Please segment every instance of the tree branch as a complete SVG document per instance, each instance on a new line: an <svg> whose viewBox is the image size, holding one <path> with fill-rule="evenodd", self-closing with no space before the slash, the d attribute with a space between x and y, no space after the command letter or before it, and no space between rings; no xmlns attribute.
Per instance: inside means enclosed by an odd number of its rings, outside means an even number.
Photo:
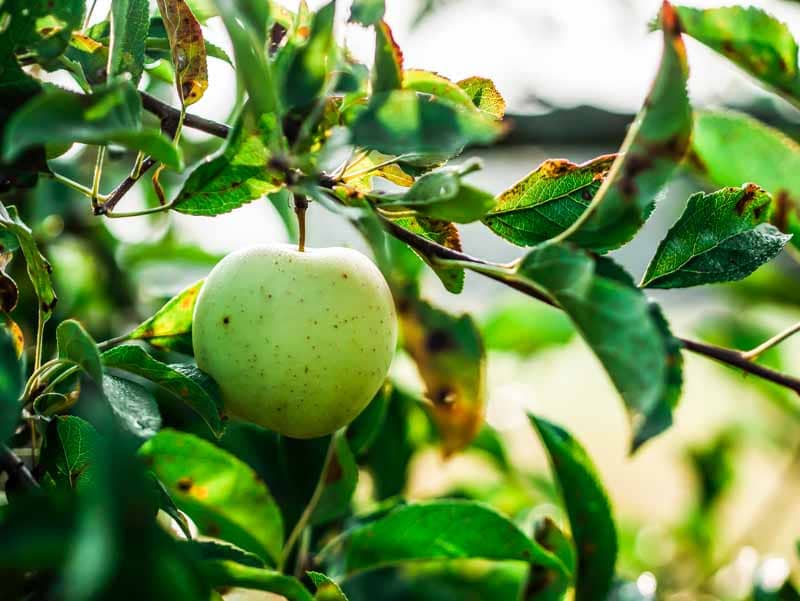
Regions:
<svg viewBox="0 0 800 601"><path fill-rule="evenodd" d="M34 489L40 486L22 460L8 447L4 444L0 444L0 471L4 471L8 474L9 478L17 478L20 483L27 489Z"/></svg>
<svg viewBox="0 0 800 601"><path fill-rule="evenodd" d="M508 268L502 265L485 261L445 247L418 235L404 228L377 212L375 213L385 230L429 258L456 261L463 264L472 263L474 267L464 266L502 283L523 293L556 308L560 308L556 303L540 290L522 281L503 277L502 274L482 269L481 267ZM751 361L743 352L683 338L678 338L684 349L746 372L794 391L800 396L800 379L782 373Z"/></svg>
<svg viewBox="0 0 800 601"><path fill-rule="evenodd" d="M224 139L229 135L230 129L228 125L211 120L188 113L184 117L183 125ZM140 93L143 108L163 120L168 119L178 120L181 111L175 108L153 96L141 90Z"/></svg>

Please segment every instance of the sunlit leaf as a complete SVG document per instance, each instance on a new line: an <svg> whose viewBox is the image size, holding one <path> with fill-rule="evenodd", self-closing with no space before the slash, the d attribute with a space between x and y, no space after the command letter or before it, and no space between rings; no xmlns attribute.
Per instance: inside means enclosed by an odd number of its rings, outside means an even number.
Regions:
<svg viewBox="0 0 800 601"><path fill-rule="evenodd" d="M682 389L680 344L672 337L657 305L651 303L635 285L629 275L609 259L594 257L587 252L566 244L547 244L532 251L517 264L516 277L531 282L540 287L564 309L602 363L623 399L632 423L633 432L632 451L670 426L672 409Z"/></svg>
<svg viewBox="0 0 800 601"><path fill-rule="evenodd" d="M310 35L306 44L298 50L288 68L284 87L285 103L288 107L305 107L313 104L324 90L335 64L337 48L333 34L333 28L335 13L335 2L332 1L320 8L313 18Z"/></svg>
<svg viewBox="0 0 800 601"><path fill-rule="evenodd" d="M647 220L654 207L657 194L669 180L676 166L683 158L688 148L692 126L691 111L686 88L688 73L685 48L680 33L680 20L671 5L665 1L661 13L664 47L659 69L643 107L629 131L620 153L611 167L608 176L595 195L586 219L568 239L583 247L604 251L616 248L629 241Z"/></svg>
<svg viewBox="0 0 800 601"><path fill-rule="evenodd" d="M190 516L204 534L230 541L240 547L272 563L278 562L283 542L283 527L280 513L267 487L248 466L229 453L195 436L170 430L163 430L141 448L140 453L147 464L165 485L180 509Z"/></svg>
<svg viewBox="0 0 800 601"><path fill-rule="evenodd" d="M110 47L108 67L108 77L113 78L123 73L130 73L132 82L136 83L140 80L143 69L145 56L145 44L149 28L149 0L118 0L111 3L110 20L111 24Z"/></svg>
<svg viewBox="0 0 800 601"><path fill-rule="evenodd" d="M761 82L796 101L800 101L800 77L797 60L798 46L788 26L761 9L753 6L732 6L703 9L679 6L677 10L684 32L727 58Z"/></svg>
<svg viewBox="0 0 800 601"><path fill-rule="evenodd" d="M193 311L197 297L204 281L200 280L184 289L169 301L151 317L138 326L127 337L132 340L144 340L156 347L192 354L191 332Z"/></svg>
<svg viewBox="0 0 800 601"><path fill-rule="evenodd" d="M457 83L468 95L477 108L497 119L502 119L505 113L506 103L502 96L494 84L490 79L479 77L471 77L457 82Z"/></svg>
<svg viewBox="0 0 800 601"><path fill-rule="evenodd" d="M772 197L753 183L739 188L726 188L710 194L698 193L690 197L684 212L661 243L645 274L642 285L647 287L666 288L683 287L742 279L779 253L789 238L767 223L772 213Z"/></svg>
<svg viewBox="0 0 800 601"><path fill-rule="evenodd" d="M509 241L520 246L534 246L559 234L570 226L586 209L602 183L615 159L615 155L605 155L578 165L563 159L547 159L531 173L498 196L496 207L482 220L492 231Z"/></svg>
<svg viewBox="0 0 800 601"><path fill-rule="evenodd" d="M96 383L102 384L103 380L102 366L99 351L95 342L79 322L72 320L65 320L58 325L56 332L59 358L69 360L80 366Z"/></svg>
<svg viewBox="0 0 800 601"><path fill-rule="evenodd" d="M157 0L158 5L168 37L172 52L172 60L176 75L176 85L181 102L186 106L190 105L200 100L208 86L208 77L206 51L202 29L188 4L183 0Z"/></svg>
<svg viewBox="0 0 800 601"><path fill-rule="evenodd" d="M381 21L375 26L376 43L372 76L372 93L376 94L401 89L403 85L403 54L395 41L391 30L386 22Z"/></svg>
<svg viewBox="0 0 800 601"><path fill-rule="evenodd" d="M791 241L793 245L800 246L800 145L782 132L766 125L748 115L727 111L700 111L695 114L694 131L689 165L702 177L718 186L739 186L749 181L757 184L772 194L774 202L772 223L782 231L796 234Z"/></svg>
<svg viewBox="0 0 800 601"><path fill-rule="evenodd" d="M529 538L509 520L488 506L472 502L443 500L401 506L375 521L348 531L339 541L335 541L331 546L343 545L346 574L388 565L421 560L479 558L497 560L519 560L562 571L563 567L558 559Z"/></svg>
<svg viewBox="0 0 800 601"><path fill-rule="evenodd" d="M317 589L314 597L315 601L348 601L346 596L335 581L324 574L319 572L309 571L307 573Z"/></svg>
<svg viewBox="0 0 800 601"><path fill-rule="evenodd" d="M89 95L79 94L59 89L51 89L33 99L15 114L5 129L3 151L6 160L12 160L26 149L45 143L70 142L80 142L88 144L103 144L114 143L149 154L174 169L182 169L182 157L179 149L158 131L141 129L141 101L135 87L130 82L120 81Z"/></svg>
<svg viewBox="0 0 800 601"><path fill-rule="evenodd" d="M392 155L407 154L449 156L460 153L467 144L488 144L497 138L503 131L502 127L492 118L441 99L426 98L411 90L398 90L375 95L368 106L358 117L353 125L353 140L358 145Z"/></svg>
<svg viewBox="0 0 800 601"><path fill-rule="evenodd" d="M569 518L577 556L577 572L575 576L575 601L589 601L604 597L611 587L614 576L617 551L617 538L610 504L591 460L579 443L563 429L541 418L530 416L531 421L538 432L549 456L552 469L559 485Z"/></svg>
<svg viewBox="0 0 800 601"><path fill-rule="evenodd" d="M223 430L219 407L208 391L186 374L180 365L168 365L153 358L143 348L133 345L121 345L103 353L102 358L105 367L123 371L148 380L189 407L203 419L213 433L219 436Z"/></svg>
<svg viewBox="0 0 800 601"><path fill-rule="evenodd" d="M278 176L267 169L270 157L269 143L275 134L277 125L274 115L267 114L257 118L254 112L246 106L237 120L222 150L210 160L200 163L189 176L175 200L174 210L186 214L212 216L228 212L258 198L279 190L281 185Z"/></svg>
<svg viewBox="0 0 800 601"><path fill-rule="evenodd" d="M412 90L429 95L436 98L441 98L460 106L470 109L478 109L469 93L458 84L436 73L417 69L411 69L403 71L403 87Z"/></svg>
<svg viewBox="0 0 800 601"><path fill-rule="evenodd" d="M456 317L422 300L408 299L400 304L399 314L403 340L406 349L415 361L426 387L426 395L431 402L430 411L441 433L443 449L447 455L462 449L475 437L482 426L486 400L486 370L484 350L479 331L471 317L467 315Z"/></svg>

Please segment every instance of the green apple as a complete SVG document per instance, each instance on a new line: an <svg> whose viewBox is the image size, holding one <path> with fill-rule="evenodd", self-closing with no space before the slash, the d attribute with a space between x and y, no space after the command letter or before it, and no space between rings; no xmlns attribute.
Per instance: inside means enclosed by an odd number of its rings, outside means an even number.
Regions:
<svg viewBox="0 0 800 601"><path fill-rule="evenodd" d="M360 252L343 248L310 249L301 252L289 245L261 245L230 254L213 268L201 290L194 309L192 336L197 365L215 379L220 386L228 413L293 438L311 438L328 434L351 422L366 406L383 383L394 354L397 338L397 321L390 289L377 267Z"/></svg>

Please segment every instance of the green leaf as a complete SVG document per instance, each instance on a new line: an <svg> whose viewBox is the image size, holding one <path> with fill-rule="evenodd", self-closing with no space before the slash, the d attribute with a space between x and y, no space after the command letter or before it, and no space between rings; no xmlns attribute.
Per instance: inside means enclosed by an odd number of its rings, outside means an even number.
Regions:
<svg viewBox="0 0 800 601"><path fill-rule="evenodd" d="M558 481L567 511L577 554L577 571L575 579L575 601L592 601L605 596L611 587L614 576L617 551L617 538L610 503L589 457L579 443L566 431L547 421L531 415L530 419L540 436L549 456L552 469Z"/></svg>
<svg viewBox="0 0 800 601"><path fill-rule="evenodd" d="M393 196L387 201L381 201L380 206L389 210L398 207L402 209L411 209L429 218L459 223L470 223L481 218L494 207L496 201L493 195L462 182L462 177L476 168L475 162L459 166L443 168L419 177L408 191L401 196Z"/></svg>
<svg viewBox="0 0 800 601"><path fill-rule="evenodd" d="M324 574L319 572L310 571L306 573L317 589L314 597L315 601L349 601L339 586L334 580Z"/></svg>
<svg viewBox="0 0 800 601"><path fill-rule="evenodd" d="M779 233L777 229L766 223L770 219L772 199L769 194L754 184L749 184L739 188L726 188L709 194L697 193L690 197L684 212L661 243L647 270L642 283L643 287L667 288L684 287L743 279L764 263L776 257L790 237Z"/></svg>
<svg viewBox="0 0 800 601"><path fill-rule="evenodd" d="M677 10L684 32L727 58L755 78L795 102L800 100L800 79L797 60L798 46L788 26L757 7L730 6L717 8L701 9L679 6Z"/></svg>
<svg viewBox="0 0 800 601"><path fill-rule="evenodd" d="M351 9L349 21L354 23L358 23L365 26L377 25L384 18L385 10L385 0L354 0Z"/></svg>
<svg viewBox="0 0 800 601"><path fill-rule="evenodd" d="M183 0L157 0L157 2L168 37L172 55L172 63L175 70L175 81L182 106L188 106L200 100L208 86L207 57L202 29L188 4Z"/></svg>
<svg viewBox="0 0 800 601"><path fill-rule="evenodd" d="M200 280L184 289L169 301L151 317L135 328L127 337L132 340L144 340L158 348L192 354L192 341L191 336L193 312L196 301L204 280Z"/></svg>
<svg viewBox="0 0 800 601"><path fill-rule="evenodd" d="M147 464L165 485L179 508L187 514L204 534L228 541L272 563L279 561L283 540L283 527L280 512L268 489L251 468L229 453L195 436L171 430L163 430L141 447L140 453Z"/></svg>
<svg viewBox="0 0 800 601"><path fill-rule="evenodd" d="M798 202L800 198L800 145L782 132L766 125L747 115L731 111L698 111L695 116L692 152L688 163L703 177L717 186L738 186L746 182L754 182L772 194L775 205L772 222L781 231L800 234L800 218L798 214ZM796 246L800 245L800 236L795 236L791 242Z"/></svg>
<svg viewBox="0 0 800 601"><path fill-rule="evenodd" d="M158 131L141 129L141 102L135 87L130 82L120 81L89 95L79 94L59 89L49 89L46 93L40 94L15 113L5 129L3 152L5 160L13 160L24 150L45 143L67 143L78 142L103 145L110 143L116 143L148 154L176 170L182 169L182 158L180 149Z"/></svg>
<svg viewBox="0 0 800 601"><path fill-rule="evenodd" d="M21 406L19 399L22 392L24 381L22 367L17 354L11 334L6 328L0 328L0 443L5 443L13 433L20 416Z"/></svg>
<svg viewBox="0 0 800 601"><path fill-rule="evenodd" d="M451 156L460 153L467 144L487 144L493 141L503 132L503 128L492 118L441 99L430 98L410 90L398 90L374 95L366 109L358 115L352 129L354 144L392 155L412 154L419 155Z"/></svg>
<svg viewBox="0 0 800 601"><path fill-rule="evenodd" d="M60 323L56 331L56 335L59 358L69 360L80 366L96 383L102 384L103 380L102 366L99 351L95 342L79 322L69 319Z"/></svg>
<svg viewBox="0 0 800 601"><path fill-rule="evenodd" d="M72 416L56 416L49 422L42 449L39 466L44 475L42 481L57 486L80 490L85 490L92 485L95 478L94 466L100 448L99 435L93 426L83 419Z"/></svg>
<svg viewBox="0 0 800 601"><path fill-rule="evenodd" d="M651 303L633 283L629 275L609 259L594 257L587 252L566 244L548 244L533 250L520 261L516 269L516 277L537 285L555 300L567 313L605 368L624 401L633 427L632 451L671 425L671 410L676 403L681 390L681 365L680 344L670 333L657 305Z"/></svg>
<svg viewBox="0 0 800 601"><path fill-rule="evenodd" d="M180 512L177 506L164 485L152 472L147 472L156 494L158 507L162 511L163 511L177 524L186 538L188 543L196 543L192 540L192 533L187 519L184 514ZM215 544L209 541L209 545Z"/></svg>
<svg viewBox="0 0 800 601"><path fill-rule="evenodd" d="M485 353L479 331L473 319L467 314L456 316L438 308L421 299L407 298L401 300L399 314L404 346L415 362L426 388L426 396L432 402L428 408L440 431L444 452L449 455L466 447L482 428L486 402L486 370Z"/></svg>
<svg viewBox="0 0 800 601"><path fill-rule="evenodd" d="M506 103L502 96L494 84L490 79L479 77L471 77L460 81L456 84L463 89L471 99L474 105L480 110L498 120L503 119L506 108Z"/></svg>
<svg viewBox="0 0 800 601"><path fill-rule="evenodd" d="M140 439L148 439L155 435L161 427L161 416L154 396L148 389L141 385L126 379L120 378L110 374L105 374L101 380L104 393L121 428Z"/></svg>
<svg viewBox="0 0 800 601"><path fill-rule="evenodd" d="M335 448L331 462L322 477L324 481L325 487L314 511L311 520L313 524L322 524L344 516L349 510L352 497L355 491L358 479L358 468L346 437L338 433L333 435Z"/></svg>
<svg viewBox="0 0 800 601"><path fill-rule="evenodd" d="M237 73L241 78L248 93L253 110L257 116L272 113L277 109L277 95L274 87L270 64L264 50L267 39L267 30L270 19L270 3L257 0L242 0L224 1L216 0L215 4L230 36L234 52Z"/></svg>
<svg viewBox="0 0 800 601"><path fill-rule="evenodd" d="M333 26L335 14L335 2L331 1L323 6L314 16L308 41L294 55L286 73L286 81L284 87L285 103L287 107L306 107L315 103L323 91L334 68L337 48L333 33Z"/></svg>
<svg viewBox="0 0 800 601"><path fill-rule="evenodd" d="M230 561L207 561L202 563L200 568L205 580L214 588L224 588L233 587L270 592L284 597L289 601L314 601L313 597L297 579L276 571L246 566Z"/></svg>
<svg viewBox="0 0 800 601"><path fill-rule="evenodd" d="M130 73L133 84L138 84L142 74L145 60L145 45L149 29L149 0L119 0L112 3L110 16L111 28L108 69L108 78L112 79L123 73Z"/></svg>
<svg viewBox="0 0 800 601"><path fill-rule="evenodd" d="M372 93L377 94L401 89L403 85L403 54L395 41L389 25L381 20L375 27L375 34L376 38L374 60L372 72Z"/></svg>
<svg viewBox="0 0 800 601"><path fill-rule="evenodd" d="M266 170L270 159L269 141L276 132L277 124L274 115L262 115L259 119L247 105L237 120L222 150L210 160L200 163L188 177L176 199L174 210L186 214L212 216L229 212L251 201L276 191L281 187L278 177Z"/></svg>
<svg viewBox="0 0 800 601"><path fill-rule="evenodd" d="M197 559L201 561L215 560L230 561L246 566L260 568L264 568L264 562L256 555L240 548L230 543L210 540L193 540L183 543Z"/></svg>
<svg viewBox="0 0 800 601"><path fill-rule="evenodd" d="M0 227L16 236L26 261L27 273L39 300L39 306L45 320L49 319L57 301L51 278L52 267L45 257L39 252L37 244L30 229L19 217L15 207L4 207L0 203Z"/></svg>
<svg viewBox="0 0 800 601"><path fill-rule="evenodd" d="M200 416L215 435L220 436L223 429L219 410L214 400L203 387L178 369L180 366L168 365L153 358L143 348L133 345L121 345L103 353L102 358L105 368L112 368L127 372L151 382L182 402Z"/></svg>
<svg viewBox="0 0 800 601"><path fill-rule="evenodd" d="M531 299L519 299L512 302L495 305L484 319L481 327L483 339L489 351L513 352L526 357L548 348L568 343L574 337L575 329L569 319L563 312Z"/></svg>
<svg viewBox="0 0 800 601"><path fill-rule="evenodd" d="M387 381L376 394L370 403L347 428L347 440L353 455L357 456L368 451L379 436L385 422L392 392L392 385Z"/></svg>
<svg viewBox="0 0 800 601"><path fill-rule="evenodd" d="M607 175L616 155L604 155L578 165L563 159L546 160L531 173L498 196L496 207L482 220L494 233L515 244L522 246L534 246L556 236L568 228L585 211Z"/></svg>
<svg viewBox="0 0 800 601"><path fill-rule="evenodd" d="M379 519L348 531L331 546L342 545L346 574L390 565L422 560L479 558L498 561L514 560L526 562L563 572L564 567L556 557L530 539L509 520L486 505L465 501L444 500L418 503L398 507Z"/></svg>
<svg viewBox="0 0 800 601"><path fill-rule="evenodd" d="M414 69L403 71L403 87L412 90L435 97L444 99L455 104L471 110L479 110L473 101L471 95L458 84L436 73L423 70Z"/></svg>
<svg viewBox="0 0 800 601"><path fill-rule="evenodd" d="M676 166L683 158L690 142L692 121L686 86L688 71L685 48L680 33L680 22L669 2L664 2L661 14L661 24L663 31L663 54L657 75L642 109L630 129L618 156L611 167L609 174L581 219L585 219L567 239L581 246L598 251L612 250L629 241L647 220L654 207L657 194L669 180Z"/></svg>

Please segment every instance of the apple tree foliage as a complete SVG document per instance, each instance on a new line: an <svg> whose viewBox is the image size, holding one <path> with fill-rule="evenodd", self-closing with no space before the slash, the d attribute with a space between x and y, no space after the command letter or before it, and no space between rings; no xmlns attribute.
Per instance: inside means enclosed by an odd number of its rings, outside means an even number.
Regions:
<svg viewBox="0 0 800 601"><path fill-rule="evenodd" d="M461 493L423 502L404 501L411 457L430 445L449 456L477 449L515 483L522 477L499 437L486 423L486 333L492 328L519 328L518 336L492 337L500 349L526 347L525 323L546 318L554 340L578 331L606 371L630 419L630 433L621 432L632 453L669 428L682 392L682 353L698 353L796 393L800 381L740 350L677 337L647 291L742 280L800 239L800 146L781 132L739 112L693 110L687 94L687 35L721 54L771 91L800 108L797 44L786 26L757 8L686 8L665 2L652 24L663 50L649 92L619 151L578 164L548 159L496 197L469 181L481 163L457 158L467 147L491 145L509 130L503 98L491 81L477 75L457 82L430 71L406 68L380 0L354 0L348 19L375 36L372 67L357 62L337 37L335 2L293 12L271 0L114 0L107 18L90 26L85 1L7 0L0 4L0 306L0 468L7 502L0 506L0 597L4 599L132 599L219 600L235 589L266 591L293 601L364 599L604 600L620 598L625 576L616 569L620 530L590 456L568 431L533 414L529 417L553 468L549 501L563 505L562 520L541 517L534 525L500 504ZM415 362L426 390L422 399L389 380L363 413L345 429L322 439L297 441L227 417L217 384L193 364L191 341L192 311L202 280L189 286L135 328L119 306L129 295L122 272L161 255L195 265L215 259L166 235L159 244L117 251L108 233L91 237L107 269L94 273L79 250L48 233L53 227L77 235L104 219L140 219L163 212L214 217L253 202L271 202L292 236L304 236L305 211L329 211L362 234L393 291L402 333L401 351ZM420 279L429 269L452 294L463 291L466 271L489 278L554 309L544 314L530 302L485 327L421 296ZM710 186L688 198L683 212L657 247L639 283L607 254L636 238L669 181L688 168ZM199 117L188 109L216 84L208 75L212 59L234 67L240 92L227 125ZM505 265L463 252L458 224L477 223L519 248L519 258ZM95 152L91 173L55 159L79 142ZM113 282L112 306L80 293L84 282L105 277ZM113 316L113 322L93 329L72 318L82 305ZM230 37L232 54L204 39L208 19L216 19ZM124 199L134 185L143 189L149 207L126 211ZM127 175L105 194L102 177L122 162ZM359 477L370 479L371 505L354 499ZM193 142L180 135L189 129L204 131L213 141ZM756 598L798 598L787 583L778 596ZM49 82L72 78L70 89Z"/></svg>

